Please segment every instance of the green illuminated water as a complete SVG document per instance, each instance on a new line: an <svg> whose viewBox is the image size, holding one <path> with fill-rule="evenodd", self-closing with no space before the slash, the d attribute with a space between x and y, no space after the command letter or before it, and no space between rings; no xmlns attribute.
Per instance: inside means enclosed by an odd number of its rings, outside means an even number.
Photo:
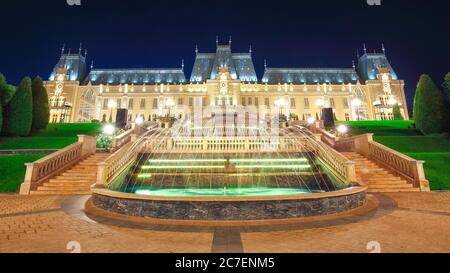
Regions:
<svg viewBox="0 0 450 273"><path fill-rule="evenodd" d="M313 192L305 189L285 188L254 187L232 188L166 188L144 187L136 187L132 188L127 188L125 192L138 194L139 195L170 197L187 197L202 196L206 197L211 196L211 197L218 196L279 196L287 195L308 194Z"/></svg>

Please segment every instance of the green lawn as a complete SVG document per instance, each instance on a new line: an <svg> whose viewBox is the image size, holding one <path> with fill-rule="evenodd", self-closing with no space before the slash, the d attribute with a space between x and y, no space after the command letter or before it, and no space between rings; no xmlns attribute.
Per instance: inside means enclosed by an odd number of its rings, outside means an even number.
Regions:
<svg viewBox="0 0 450 273"><path fill-rule="evenodd" d="M78 124L49 124L47 131L34 134L30 137L20 138L14 138L6 137L0 138L0 150L3 149L57 149L62 148L77 141L77 135L81 134L90 135L96 135L100 132L102 125L98 123L80 123Z"/></svg>
<svg viewBox="0 0 450 273"><path fill-rule="evenodd" d="M446 190L450 189L450 165L447 163L450 162L450 140L448 136L440 135L425 136L418 130L412 128L412 121L358 121L345 123L350 127L351 134L355 135L367 133L374 133L374 140L382 144L405 154L413 158L426 161L424 167L427 179L430 181L430 185L433 190Z"/></svg>
<svg viewBox="0 0 450 273"><path fill-rule="evenodd" d="M20 186L24 179L26 168L24 164L35 161L47 155L35 154L33 155L4 155L0 156L0 172L1 176L0 181L0 192L16 192L19 190Z"/></svg>

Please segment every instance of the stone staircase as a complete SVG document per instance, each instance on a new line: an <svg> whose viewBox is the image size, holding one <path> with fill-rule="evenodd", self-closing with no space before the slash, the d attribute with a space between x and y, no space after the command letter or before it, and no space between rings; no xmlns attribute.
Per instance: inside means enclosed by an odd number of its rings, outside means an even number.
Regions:
<svg viewBox="0 0 450 273"><path fill-rule="evenodd" d="M357 180L363 183L368 186L368 192L420 192L420 188L415 188L403 178L390 170L358 153L354 152L343 152L342 154L346 156L349 159L355 162L356 174Z"/></svg>
<svg viewBox="0 0 450 273"><path fill-rule="evenodd" d="M30 194L37 195L80 195L91 194L90 186L95 183L97 174L97 164L107 158L110 154L94 154L78 163L69 169L59 175L52 178L47 181L40 186L35 191L31 191Z"/></svg>

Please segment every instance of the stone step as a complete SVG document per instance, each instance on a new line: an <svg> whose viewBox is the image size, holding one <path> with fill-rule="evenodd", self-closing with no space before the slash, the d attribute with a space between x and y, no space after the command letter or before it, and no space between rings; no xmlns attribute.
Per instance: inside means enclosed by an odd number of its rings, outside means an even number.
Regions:
<svg viewBox="0 0 450 273"><path fill-rule="evenodd" d="M47 182L42 185L42 186L46 187L59 186L80 186L80 185L84 187L89 186L95 183L95 181L83 182L82 183L76 182L67 182L69 181L62 182L58 181L54 181L52 182Z"/></svg>
<svg viewBox="0 0 450 273"><path fill-rule="evenodd" d="M413 185L411 184L392 185L376 185L368 184L369 189L406 189L413 188Z"/></svg>
<svg viewBox="0 0 450 273"><path fill-rule="evenodd" d="M405 180L400 177L388 176L380 176L372 175L374 176L365 177L363 176L362 178L368 181L399 181L403 181Z"/></svg>
<svg viewBox="0 0 450 273"><path fill-rule="evenodd" d="M387 193L404 192L420 192L420 189L418 188L400 189L370 189L369 187L368 192L383 192Z"/></svg>
<svg viewBox="0 0 450 273"><path fill-rule="evenodd" d="M90 191L67 191L65 190L61 191L55 190L51 190L53 191L31 191L30 194L33 195L89 195L93 193Z"/></svg>
<svg viewBox="0 0 450 273"><path fill-rule="evenodd" d="M37 190L40 191L85 191L90 188L85 186L78 187L74 187L56 186L49 186L51 187L43 186L39 186Z"/></svg>

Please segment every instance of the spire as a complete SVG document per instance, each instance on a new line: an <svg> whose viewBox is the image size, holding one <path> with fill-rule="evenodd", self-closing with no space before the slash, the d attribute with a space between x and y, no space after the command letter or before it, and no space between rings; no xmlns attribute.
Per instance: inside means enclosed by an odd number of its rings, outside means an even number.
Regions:
<svg viewBox="0 0 450 273"><path fill-rule="evenodd" d="M383 42L382 45L382 50L383 54L387 54L386 53L385 47Z"/></svg>
<svg viewBox="0 0 450 273"><path fill-rule="evenodd" d="M86 47L84 54L85 52L84 56L85 54L85 57L86 59L88 52Z"/></svg>
<svg viewBox="0 0 450 273"><path fill-rule="evenodd" d="M216 36L216 44L217 48L219 44L219 38L217 34Z"/></svg>
<svg viewBox="0 0 450 273"><path fill-rule="evenodd" d="M195 48L195 53L198 54L198 47L196 43Z"/></svg>
<svg viewBox="0 0 450 273"><path fill-rule="evenodd" d="M229 46L231 46L232 40L231 34L229 37Z"/></svg>
<svg viewBox="0 0 450 273"><path fill-rule="evenodd" d="M80 56L81 55L82 47L82 43L80 43L79 52Z"/></svg>
<svg viewBox="0 0 450 273"><path fill-rule="evenodd" d="M367 50L365 42L363 45L364 53L365 54L367 54Z"/></svg>
<svg viewBox="0 0 450 273"><path fill-rule="evenodd" d="M184 69L184 59L182 59L181 67L183 71Z"/></svg>
<svg viewBox="0 0 450 273"><path fill-rule="evenodd" d="M65 49L65 43L63 43L61 50L61 57L64 53Z"/></svg>
<svg viewBox="0 0 450 273"><path fill-rule="evenodd" d="M360 56L359 50L358 48L356 53L358 54L356 55L359 60Z"/></svg>
<svg viewBox="0 0 450 273"><path fill-rule="evenodd" d="M264 67L266 70L267 66L267 62L265 58L264 60Z"/></svg>
<svg viewBox="0 0 450 273"><path fill-rule="evenodd" d="M352 66L355 71L356 66L355 63L355 62L356 61L352 60Z"/></svg>
<svg viewBox="0 0 450 273"><path fill-rule="evenodd" d="M69 56L71 53L71 48L69 48L68 53Z"/></svg>
<svg viewBox="0 0 450 273"><path fill-rule="evenodd" d="M94 67L94 62L92 59L90 67L91 71Z"/></svg>
<svg viewBox="0 0 450 273"><path fill-rule="evenodd" d="M250 45L249 49L249 53L252 53L252 46Z"/></svg>

